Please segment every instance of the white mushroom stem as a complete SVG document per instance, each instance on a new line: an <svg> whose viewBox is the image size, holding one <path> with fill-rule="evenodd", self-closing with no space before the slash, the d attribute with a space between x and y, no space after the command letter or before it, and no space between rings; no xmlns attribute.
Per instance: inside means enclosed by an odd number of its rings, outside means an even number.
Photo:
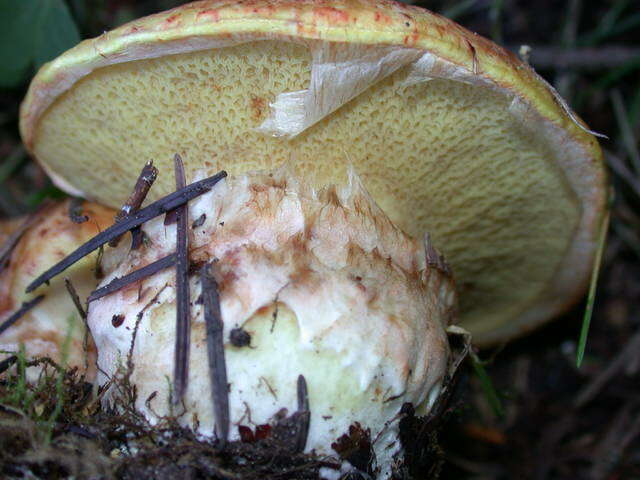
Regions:
<svg viewBox="0 0 640 480"><path fill-rule="evenodd" d="M302 374L307 383L311 416L305 451L337 457L331 445L356 422L371 430L380 478L388 477L393 457L400 452L397 417L403 403L410 402L424 415L435 402L447 371L449 352L445 329L453 314L454 296L451 278L437 266L426 266L424 247L395 227L374 203L353 174L344 190L332 187L316 192L284 172L229 177L190 205L190 256L193 263L214 262L212 269L219 288L229 399L231 441L239 438L238 425L253 426L270 422L283 407L291 414L298 408L297 379ZM138 319L137 333L131 359L134 367L129 380L138 388L137 408L153 422L170 411L170 392L175 340L175 271L171 267L90 304L88 321L98 348L99 381L104 382L125 366ZM188 388L184 400L187 412L180 420L189 425L196 414L200 433L213 434L215 427L202 305L198 301L202 288L196 270L190 280L192 307L190 364ZM161 217L143 226L149 242L130 254L105 278L104 284L169 254L175 249L175 225L165 226ZM250 334L250 345L236 346L229 336L235 328Z"/></svg>

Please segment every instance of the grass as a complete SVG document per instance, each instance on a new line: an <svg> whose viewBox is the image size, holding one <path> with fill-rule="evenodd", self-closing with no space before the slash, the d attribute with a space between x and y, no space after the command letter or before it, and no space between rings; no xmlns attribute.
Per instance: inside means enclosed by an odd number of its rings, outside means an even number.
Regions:
<svg viewBox="0 0 640 480"><path fill-rule="evenodd" d="M502 402L495 388L492 380L485 368L486 362L484 362L470 349L469 356L473 370L479 381L485 397L493 411L494 414L499 418L503 418L505 413L502 404Z"/></svg>
<svg viewBox="0 0 640 480"><path fill-rule="evenodd" d="M68 323L69 327L61 350L62 364L60 365L47 358L35 359L28 359L22 344L18 352L0 352L6 355L16 355L15 374L7 377L1 391L0 400L0 407L9 408L23 417L32 420L36 426L35 430L45 446L50 443L54 427L65 405L65 390L64 385L70 372L65 366L70 344L74 322L72 318ZM27 368L40 369L37 381L30 381Z"/></svg>
<svg viewBox="0 0 640 480"><path fill-rule="evenodd" d="M596 289L599 276L603 253L605 249L607 234L609 230L609 224L610 216L608 212L602 222L599 238L597 250L590 281L589 290L579 338L576 359L576 364L579 369L582 364L585 353L587 340L591 323L596 293Z"/></svg>

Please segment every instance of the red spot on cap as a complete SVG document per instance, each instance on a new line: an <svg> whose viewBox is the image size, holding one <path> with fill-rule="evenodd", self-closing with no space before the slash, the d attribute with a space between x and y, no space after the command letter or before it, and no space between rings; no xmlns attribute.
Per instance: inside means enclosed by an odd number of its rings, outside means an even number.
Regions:
<svg viewBox="0 0 640 480"><path fill-rule="evenodd" d="M219 11L214 9L208 9L210 10L205 10L198 13L196 19L198 21L212 21L217 22L219 19Z"/></svg>
<svg viewBox="0 0 640 480"><path fill-rule="evenodd" d="M376 12L374 18L375 22L379 23L390 24L391 22L391 18L387 15L380 12Z"/></svg>
<svg viewBox="0 0 640 480"><path fill-rule="evenodd" d="M174 14L167 18L161 23L158 25L157 29L161 30L165 30L167 29L176 27L180 25L180 15L178 14Z"/></svg>
<svg viewBox="0 0 640 480"><path fill-rule="evenodd" d="M316 16L325 18L330 24L341 23L347 23L349 20L349 14L342 10L332 7L320 7L313 10Z"/></svg>

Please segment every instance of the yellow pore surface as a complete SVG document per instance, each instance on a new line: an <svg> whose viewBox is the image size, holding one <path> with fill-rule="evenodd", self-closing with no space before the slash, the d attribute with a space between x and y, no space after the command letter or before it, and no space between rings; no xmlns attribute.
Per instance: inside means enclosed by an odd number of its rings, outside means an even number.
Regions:
<svg viewBox="0 0 640 480"><path fill-rule="evenodd" d="M304 89L309 85L311 56L303 45L274 41L261 41L220 49L188 53L109 66L90 73L57 99L41 119L35 139L35 155L64 179L84 178L78 184L90 198L115 207L125 200L143 163L152 159L161 173L151 192L155 198L174 189L172 158L178 152L185 161L188 176L204 166L212 170L225 169L231 174L275 167L289 161L293 169L320 184L343 182L348 164L352 163L377 202L397 224L414 236L430 231L434 242L452 264L460 295L462 324L479 335L501 325L532 305L555 273L578 223L580 208L543 138L535 138L513 119L507 97L489 89L447 80L434 80L411 86L401 84L408 71L402 68L293 139L269 137L255 130L269 114L269 104L280 93Z"/></svg>

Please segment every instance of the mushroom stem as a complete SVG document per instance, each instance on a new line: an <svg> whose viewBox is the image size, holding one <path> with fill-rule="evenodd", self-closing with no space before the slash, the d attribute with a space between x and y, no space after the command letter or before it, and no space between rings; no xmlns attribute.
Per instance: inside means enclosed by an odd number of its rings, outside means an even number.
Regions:
<svg viewBox="0 0 640 480"><path fill-rule="evenodd" d="M346 460L331 446L356 423L380 440L371 445L378 461L377 477L388 478L394 459L403 456L398 433L398 415L404 403L412 403L421 416L427 414L435 403L447 372L449 349L444 327L452 318L454 297L452 281L437 251L425 248L395 226L371 199L354 174L345 188L331 187L318 191L284 171L230 177L188 205L190 217L205 219L190 232L189 252L193 263L206 265L187 277L189 289L181 288L181 277L166 269L90 303L89 322L98 346L100 382L118 375L118 358L130 358L127 377L138 393L137 407L152 423L171 413L180 389L167 385L166 378L179 370L182 356L167 355L167 350L181 348L180 329L176 329L176 314L182 302L191 302L188 367L181 404L187 409L180 422L196 417L199 432L217 436L221 444L255 435L246 422L250 411L252 425L262 425L259 435L271 436L293 453L314 451L319 455ZM164 258L180 246L179 232L157 217L142 226L150 242L127 256L104 280L105 284L159 258ZM232 332L240 330L250 337L248 341L232 341ZM117 325L104 320L116 311L119 315ZM130 349L132 332L137 332L135 347ZM109 391L104 398L109 403L117 393ZM143 401L157 391L151 402Z"/></svg>

